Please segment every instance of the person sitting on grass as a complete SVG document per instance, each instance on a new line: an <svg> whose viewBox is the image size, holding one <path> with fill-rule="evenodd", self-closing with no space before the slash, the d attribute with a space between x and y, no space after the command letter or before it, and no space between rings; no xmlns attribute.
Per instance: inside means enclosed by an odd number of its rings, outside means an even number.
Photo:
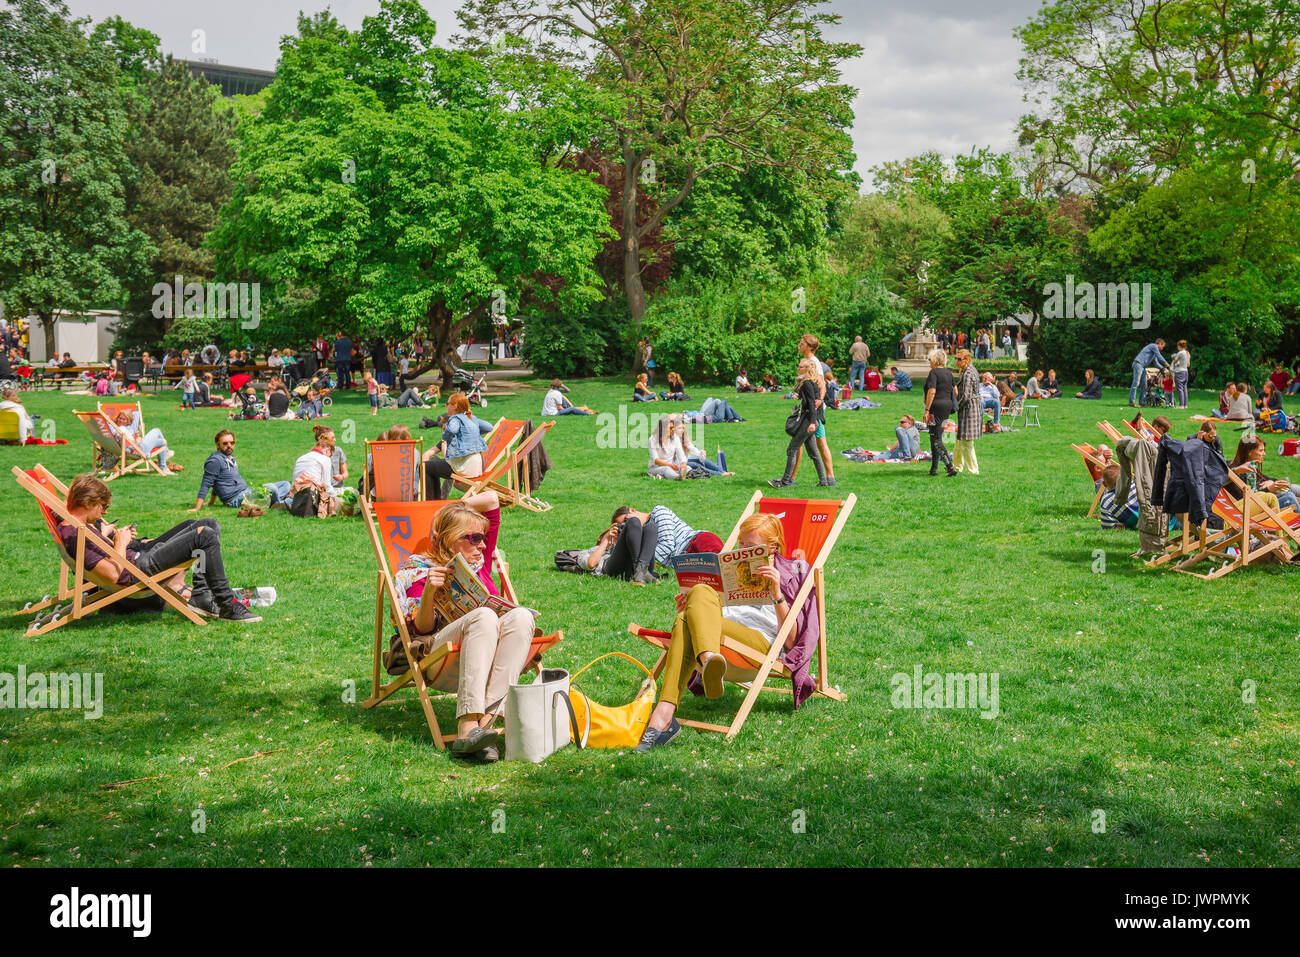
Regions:
<svg viewBox="0 0 1300 957"><path fill-rule="evenodd" d="M429 530L429 551L409 556L396 570L395 580L400 606L411 632L415 654L424 655L445 643L460 646L460 668L456 707L457 735L450 748L452 757L487 762L499 760L503 735L491 725L503 708L506 691L525 669L534 629L534 615L526 608L515 608L500 616L488 608L477 608L450 622L443 618L434 599L444 593L452 574L448 568L458 555L467 561L489 594L499 594L490 574L500 527L500 502L496 492L489 490L448 505L435 514ZM404 674L410 666L395 661L400 644L395 635L386 660L390 673Z"/></svg>
<svg viewBox="0 0 1300 957"><path fill-rule="evenodd" d="M301 401L296 417L301 420L310 420L323 416L323 407L320 393L316 388L312 387L308 389L306 398Z"/></svg>
<svg viewBox="0 0 1300 957"><path fill-rule="evenodd" d="M236 438L229 429L220 429L213 438L217 449L206 459L195 506L190 512L197 514L212 495L226 506L239 509L237 517L258 517L265 513L254 503L254 494L240 473L234 455Z"/></svg>
<svg viewBox="0 0 1300 957"><path fill-rule="evenodd" d="M747 369L742 365L735 380L736 389L738 393L747 393L760 391L756 387L751 384L748 377Z"/></svg>
<svg viewBox="0 0 1300 957"><path fill-rule="evenodd" d="M865 387L866 391L879 391L882 387L882 377L879 371L876 367L872 367L867 370L865 381Z"/></svg>
<svg viewBox="0 0 1300 957"><path fill-rule="evenodd" d="M634 386L633 400L637 402L650 402L657 401L659 397L649 387L647 383L648 377L646 373L639 373Z"/></svg>
<svg viewBox="0 0 1300 957"><path fill-rule="evenodd" d="M684 391L684 381L678 373L674 372L668 372L668 386L666 398L673 401L684 401L690 398Z"/></svg>
<svg viewBox="0 0 1300 957"><path fill-rule="evenodd" d="M1044 374L1042 369L1038 369L1027 381L1025 387L1025 400L1036 399L1040 400L1046 396L1046 391L1043 387L1042 382Z"/></svg>
<svg viewBox="0 0 1300 957"><path fill-rule="evenodd" d="M916 461L919 455L919 431L912 415L905 414L900 417L899 425L895 427L896 442L884 452L873 456L869 461Z"/></svg>
<svg viewBox="0 0 1300 957"><path fill-rule="evenodd" d="M689 430L680 415L673 415L673 421L674 438L681 450L681 456L685 461L688 468L704 469L711 476L730 477L735 474L725 470L720 463L708 459L706 453L701 449L694 445L689 434Z"/></svg>
<svg viewBox="0 0 1300 957"><path fill-rule="evenodd" d="M763 375L762 381L763 385L757 390L760 392L780 392L781 388L775 377L772 373L767 373Z"/></svg>
<svg viewBox="0 0 1300 957"><path fill-rule="evenodd" d="M1047 376L1043 383L1043 388L1046 398L1058 398L1062 396L1062 392L1054 369L1049 369Z"/></svg>
<svg viewBox="0 0 1300 957"><path fill-rule="evenodd" d="M16 412L18 417L19 443L26 444L34 429L34 421L20 399L17 389L11 385L5 385L0 396L0 410L10 410Z"/></svg>
<svg viewBox="0 0 1300 957"><path fill-rule="evenodd" d="M94 529L147 575L152 575L195 557L201 558L193 566L193 588L185 586L186 571L177 572L166 584L180 595L193 610L204 616L249 623L258 622L262 619L237 601L226 577L220 541L220 525L213 519L190 519L176 526L154 539L143 539L136 536L136 525L122 526L106 523L102 520L113 499L107 484L91 475L78 475L69 485L66 501L68 512L82 523ZM100 584L123 587L136 583L135 576L87 538L82 566L88 576ZM54 529L67 554L76 558L78 533L74 525L60 521Z"/></svg>
<svg viewBox="0 0 1300 957"><path fill-rule="evenodd" d="M1010 372L1007 377L1007 385L1014 395L1018 395L1025 391L1025 387L1018 379L1018 374L1015 372Z"/></svg>
<svg viewBox="0 0 1300 957"><path fill-rule="evenodd" d="M893 386L893 391L910 391L913 387L913 383L911 377L905 372L901 370L896 366L891 366L890 370L892 377L891 386Z"/></svg>
<svg viewBox="0 0 1300 957"><path fill-rule="evenodd" d="M1253 426L1255 419L1247 384L1243 382L1237 384L1229 397L1229 406L1227 412L1223 417L1229 420L1248 422Z"/></svg>
<svg viewBox="0 0 1300 957"><path fill-rule="evenodd" d="M655 432L650 438L648 445L649 460L647 472L650 477L665 479L681 479L689 469L684 452L675 436L675 423L678 417L674 414L661 416L656 424Z"/></svg>
<svg viewBox="0 0 1300 957"><path fill-rule="evenodd" d="M1102 387L1100 381L1095 375L1092 369L1085 370L1085 385L1082 391L1076 393L1075 397L1082 399L1100 399Z"/></svg>
<svg viewBox="0 0 1300 957"><path fill-rule="evenodd" d="M722 636L742 644L765 656L791 611L791 604L809 573L809 565L801 559L786 559L782 524L774 514L754 514L740 523L738 542L740 546L768 546L773 555L758 573L769 583L775 600L773 604L722 606L718 592L703 583L675 596L677 611L663 674L662 693L636 751L643 753L670 742L682 729L674 714L694 672L698 671L705 698L721 698L727 662L721 653ZM796 708L813 692L813 682L807 673L807 658L812 646L809 636L818 634L816 602L805 600L795 626L785 640L782 657L795 676L794 703Z"/></svg>
<svg viewBox="0 0 1300 957"><path fill-rule="evenodd" d="M550 389L545 396L542 409L542 416L579 414L584 415L594 414L594 410L584 406L575 406L563 394L565 390L561 381L557 378L552 380Z"/></svg>
<svg viewBox="0 0 1300 957"><path fill-rule="evenodd" d="M295 417L290 409L290 394L283 380L278 376L271 376L265 395L265 415L268 420L291 420Z"/></svg>
<svg viewBox="0 0 1300 957"><path fill-rule="evenodd" d="M1104 488L1099 503L1098 515L1101 528L1113 529L1121 526L1130 529L1136 529L1138 524L1139 510L1139 502L1137 496L1137 482L1130 482L1127 501L1122 503L1116 503L1116 488L1121 472L1119 463L1110 463L1103 469L1101 483Z"/></svg>

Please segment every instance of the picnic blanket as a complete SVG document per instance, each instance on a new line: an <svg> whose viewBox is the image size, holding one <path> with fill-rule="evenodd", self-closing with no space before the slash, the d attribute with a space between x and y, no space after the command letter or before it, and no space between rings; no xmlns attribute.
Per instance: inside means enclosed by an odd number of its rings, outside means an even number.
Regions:
<svg viewBox="0 0 1300 957"><path fill-rule="evenodd" d="M889 460L876 457L885 455L884 451L874 451L859 447L840 451L841 456L855 462L878 464L907 464L908 460L895 459ZM914 462L927 462L931 460L931 453L927 450L921 450Z"/></svg>
<svg viewBox="0 0 1300 957"><path fill-rule="evenodd" d="M838 407L839 410L856 410L882 407L882 403L876 403L864 398L855 398L842 401Z"/></svg>

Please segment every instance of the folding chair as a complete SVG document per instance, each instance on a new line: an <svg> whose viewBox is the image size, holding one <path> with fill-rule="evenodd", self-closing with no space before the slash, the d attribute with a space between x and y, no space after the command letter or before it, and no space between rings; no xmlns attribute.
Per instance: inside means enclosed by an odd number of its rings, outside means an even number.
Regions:
<svg viewBox="0 0 1300 957"><path fill-rule="evenodd" d="M501 419L488 437L488 450L483 456L484 470L479 476L468 476L452 473L456 485L466 497L491 488L497 492L503 505L519 505L534 511L542 512L550 510L552 506L532 496L526 468L528 455L556 423L552 421L545 422L523 441L519 441L525 421ZM517 472L523 472L522 482L517 476Z"/></svg>
<svg viewBox="0 0 1300 957"><path fill-rule="evenodd" d="M1186 551L1186 556L1173 568L1206 580L1215 579L1277 553L1285 560L1291 560L1293 545L1300 553L1300 515L1291 510L1275 510L1235 475L1229 473L1229 484L1221 489L1212 506L1213 513L1223 520L1223 531L1211 531L1203 522ZM1190 570L1207 558L1222 562L1215 571L1203 575ZM1229 490L1231 485L1241 495L1239 508ZM1236 556L1228 554L1228 550L1236 548ZM1255 545L1254 538L1259 538L1261 544Z"/></svg>
<svg viewBox="0 0 1300 957"><path fill-rule="evenodd" d="M132 472L152 470L161 475L171 475L155 461L159 450L149 453L144 452L137 441L128 437L119 431L103 411L85 412L74 410L73 412L85 425L92 439L92 472L100 472L102 466L108 473L103 480L107 482Z"/></svg>
<svg viewBox="0 0 1300 957"><path fill-rule="evenodd" d="M1027 404L1023 395L1019 395L1005 414L1009 414L1011 418L1011 424L1013 428L1017 418L1024 418L1025 428L1032 427L1042 427L1038 415L1039 404Z"/></svg>
<svg viewBox="0 0 1300 957"><path fill-rule="evenodd" d="M792 675L779 656L805 602L815 600L819 619L818 658L815 695L839 701L846 700L846 695L830 685L828 678L824 566L856 503L856 495L850 494L844 501L764 498L761 491L756 491L724 544L723 551L735 548L741 523L756 512L775 515L782 521L788 558L802 558L810 564L810 571L791 605L789 613L766 654L723 636L721 652L727 663L724 679L746 688L747 694L730 725L711 724L678 717L680 723L694 728L723 733L729 741L737 735L756 701L760 690L793 695L793 684L789 689L765 686L770 676L792 681ZM665 668L672 633L646 629L632 622L627 631L660 648L661 654L652 672L657 680Z"/></svg>
<svg viewBox="0 0 1300 957"><path fill-rule="evenodd" d="M368 466L364 478L364 499L376 502L410 502L424 499L423 438L406 440L366 441Z"/></svg>
<svg viewBox="0 0 1300 957"><path fill-rule="evenodd" d="M153 592L191 621L200 625L206 624L205 620L190 608L185 600L164 582L194 564L194 558L149 576L96 531L74 517L66 507L67 487L38 463L34 468L25 470L13 466L12 471L19 485L32 494L40 507L47 526L58 547L61 561L60 580L56 598L47 594L40 602L29 603L13 614L37 613L25 633L28 637L43 634L71 621L86 617L106 606L146 590ZM84 560L87 542L92 544L138 580L134 584L122 586L85 571ZM75 556L66 552L55 530L60 521L76 528L78 534ZM58 606L71 598L70 615L60 614ZM55 608L53 615L42 614L46 608ZM69 571L73 582L69 586Z"/></svg>
<svg viewBox="0 0 1300 957"><path fill-rule="evenodd" d="M441 751L455 736L455 731L445 734L439 728L432 704L433 699L454 698L459 682L459 645L446 641L418 660L412 648L411 636L401 609L394 577L396 569L406 557L429 550L428 530L436 513L450 502L436 500L432 501L366 503L363 513L378 565L371 694L361 705L367 710L390 700L398 690L413 683L428 726L437 748ZM383 666L382 656L385 645L385 614L386 606L411 666L406 673L390 680ZM530 646L529 665L535 667L543 653L564 638L562 630L544 637L538 628ZM500 591L507 600L518 603L504 560L498 551L495 562ZM440 693L431 696L430 689Z"/></svg>
<svg viewBox="0 0 1300 957"><path fill-rule="evenodd" d="M1125 427L1134 437L1143 438L1158 443L1159 439L1159 435L1151 425L1144 419L1139 419L1140 428L1134 426L1134 424L1126 420L1122 420Z"/></svg>
<svg viewBox="0 0 1300 957"><path fill-rule="evenodd" d="M1086 517L1091 518L1095 513L1105 487L1101 485L1102 473L1105 467L1105 462L1098 454L1098 450L1085 442L1084 444L1071 444L1071 448L1080 454L1096 490Z"/></svg>

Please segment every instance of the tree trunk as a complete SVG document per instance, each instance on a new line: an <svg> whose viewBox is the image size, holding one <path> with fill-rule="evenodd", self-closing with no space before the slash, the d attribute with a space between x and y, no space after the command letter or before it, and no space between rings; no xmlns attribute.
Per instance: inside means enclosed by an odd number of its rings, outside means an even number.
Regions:
<svg viewBox="0 0 1300 957"><path fill-rule="evenodd" d="M623 151L624 163L624 187L621 199L622 213L622 236L624 252L624 285L629 311L635 327L638 331L646 306L644 289L641 281L640 248L636 216L639 164L637 156L626 146Z"/></svg>
<svg viewBox="0 0 1300 957"><path fill-rule="evenodd" d="M44 332L45 340L46 360L57 356L55 333L55 324L53 312L42 312L37 314Z"/></svg>

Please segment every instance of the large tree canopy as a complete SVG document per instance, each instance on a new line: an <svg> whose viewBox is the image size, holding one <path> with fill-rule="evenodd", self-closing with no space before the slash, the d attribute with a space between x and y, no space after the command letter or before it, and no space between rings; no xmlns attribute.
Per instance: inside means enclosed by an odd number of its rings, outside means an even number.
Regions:
<svg viewBox="0 0 1300 957"><path fill-rule="evenodd" d="M433 47L434 24L412 0L389 0L353 34L327 15L300 20L300 36L285 40L278 77L269 89L265 111L241 127L235 192L215 237L221 267L276 285L270 312L284 323L299 321L312 329L339 327L366 335L430 335L447 377L446 355L461 331L503 297L512 311L521 303L579 309L600 297L599 279L591 265L608 230L602 192L589 175L546 162L545 123L534 114L509 111L489 86L482 63L470 56Z"/></svg>

